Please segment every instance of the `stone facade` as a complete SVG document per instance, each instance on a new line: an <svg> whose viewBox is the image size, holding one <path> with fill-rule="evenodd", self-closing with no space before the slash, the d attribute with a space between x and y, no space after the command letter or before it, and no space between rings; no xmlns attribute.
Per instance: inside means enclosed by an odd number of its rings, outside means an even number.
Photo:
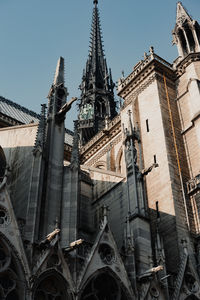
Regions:
<svg viewBox="0 0 200 300"><path fill-rule="evenodd" d="M12 120L7 128L3 123L0 132L0 299L31 300L61 299L79 300L184 299L200 299L200 218L200 70L200 28L198 23L191 18L181 3L177 3L177 18L173 36L180 55L172 65L154 53L153 46L128 77L119 79L118 95L125 100L117 116L113 99L112 74L107 72L106 61L102 61L102 44L99 26L98 1L94 0L92 32L93 44L83 77L79 119L75 123L73 146L66 143L64 120L75 98L66 102L67 92L64 82L64 61L61 57L58 62L54 81L48 96L49 100L47 110L43 104L39 123L23 124L23 120ZM85 121L82 114L90 103L97 114ZM96 77L98 72L104 72L107 77ZM99 105L106 105L106 111L98 110ZM98 47L98 60L94 61L94 54ZM99 62L98 70L94 70ZM4 121L9 118L4 115Z"/></svg>

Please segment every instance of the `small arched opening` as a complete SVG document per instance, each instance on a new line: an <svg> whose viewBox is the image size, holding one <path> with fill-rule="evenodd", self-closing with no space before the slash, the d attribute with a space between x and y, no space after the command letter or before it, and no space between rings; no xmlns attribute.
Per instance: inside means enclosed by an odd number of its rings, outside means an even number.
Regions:
<svg viewBox="0 0 200 300"><path fill-rule="evenodd" d="M116 160L116 171L120 173L122 173L122 165L123 159L122 161L123 155L123 151L121 146L120 148L117 155Z"/></svg>

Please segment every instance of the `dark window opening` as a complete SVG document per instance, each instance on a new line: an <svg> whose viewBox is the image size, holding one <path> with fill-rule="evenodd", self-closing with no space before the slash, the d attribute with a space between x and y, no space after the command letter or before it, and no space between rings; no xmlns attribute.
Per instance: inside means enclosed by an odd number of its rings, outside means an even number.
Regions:
<svg viewBox="0 0 200 300"><path fill-rule="evenodd" d="M106 115L106 108L105 103L102 103L102 117Z"/></svg>
<svg viewBox="0 0 200 300"><path fill-rule="evenodd" d="M81 300L117 300L115 299L122 300L127 300L127 298L122 286L122 284L119 284L113 277L106 273L102 273L97 276L94 276L90 281L85 288L81 297Z"/></svg>
<svg viewBox="0 0 200 300"><path fill-rule="evenodd" d="M195 43L192 31L188 25L187 23L185 26L185 30L187 37L190 48L190 51L194 52L195 50Z"/></svg>
<svg viewBox="0 0 200 300"><path fill-rule="evenodd" d="M200 45L200 28L199 24L195 24L195 29L198 40L198 41Z"/></svg>
<svg viewBox="0 0 200 300"><path fill-rule="evenodd" d="M37 288L36 292L35 290L34 300L55 300L60 300L71 299L68 294L67 292L67 288L64 284L61 279L53 275L51 275L42 280L41 282Z"/></svg>
<svg viewBox="0 0 200 300"><path fill-rule="evenodd" d="M146 123L146 129L148 133L149 131L149 123L147 118Z"/></svg>
<svg viewBox="0 0 200 300"><path fill-rule="evenodd" d="M157 163L157 159L155 154L154 156L154 161L155 165Z"/></svg>
<svg viewBox="0 0 200 300"><path fill-rule="evenodd" d="M178 35L180 39L181 44L183 52L184 55L188 54L187 44L186 41L183 31L180 29Z"/></svg>

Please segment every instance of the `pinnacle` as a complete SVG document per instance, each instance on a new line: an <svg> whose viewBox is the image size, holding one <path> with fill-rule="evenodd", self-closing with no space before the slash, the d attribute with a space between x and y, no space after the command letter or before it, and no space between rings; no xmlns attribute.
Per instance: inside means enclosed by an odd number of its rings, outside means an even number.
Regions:
<svg viewBox="0 0 200 300"><path fill-rule="evenodd" d="M54 79L54 85L58 85L59 84L64 83L64 58L62 57L61 56L58 60L57 64L56 71Z"/></svg>
<svg viewBox="0 0 200 300"><path fill-rule="evenodd" d="M93 0L93 3L97 5L98 4L98 0Z"/></svg>
<svg viewBox="0 0 200 300"><path fill-rule="evenodd" d="M183 5L181 1L178 1L177 6L177 23L180 19L180 21L184 19L184 18L192 20L190 16L187 11Z"/></svg>

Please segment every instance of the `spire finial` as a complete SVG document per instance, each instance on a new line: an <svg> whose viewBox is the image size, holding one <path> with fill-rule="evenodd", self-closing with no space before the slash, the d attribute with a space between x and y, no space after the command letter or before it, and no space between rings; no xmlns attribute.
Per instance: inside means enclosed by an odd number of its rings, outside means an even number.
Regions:
<svg viewBox="0 0 200 300"><path fill-rule="evenodd" d="M54 79L54 85L60 84L63 83L64 85L64 58L62 57L61 56L58 60L57 64L56 71Z"/></svg>

